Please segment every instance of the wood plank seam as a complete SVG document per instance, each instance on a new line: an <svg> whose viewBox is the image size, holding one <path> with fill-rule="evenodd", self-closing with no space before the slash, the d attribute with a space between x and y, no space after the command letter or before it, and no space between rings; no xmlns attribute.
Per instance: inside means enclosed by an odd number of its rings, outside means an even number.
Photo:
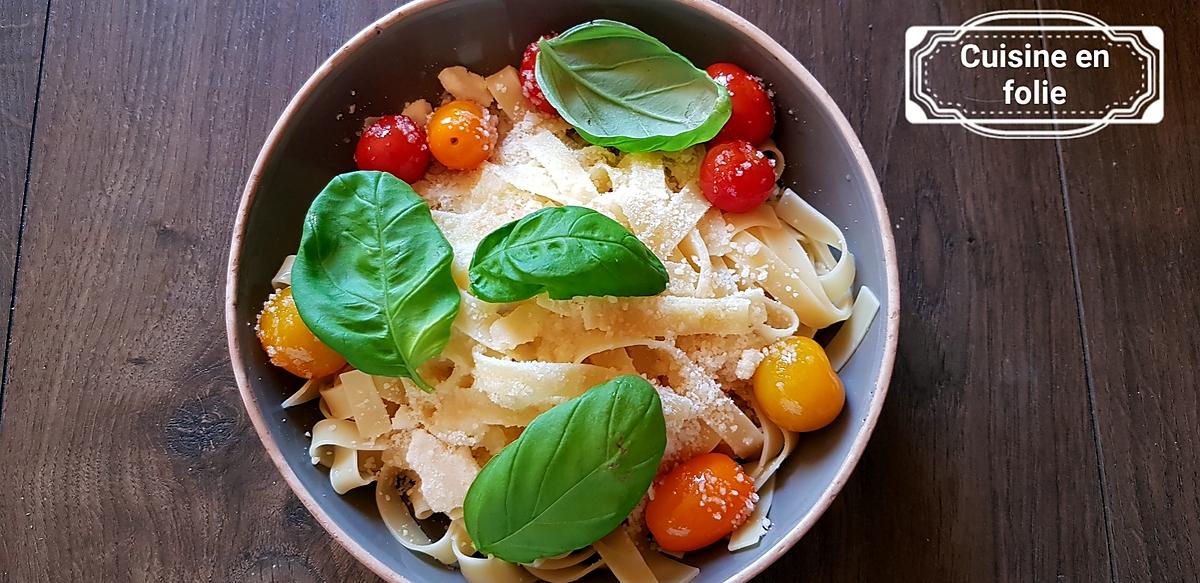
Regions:
<svg viewBox="0 0 1200 583"><path fill-rule="evenodd" d="M21 222L20 146L24 145L38 73L36 23L24 37L21 130L9 134L11 179L1 228L23 232L20 322L13 323L0 461L14 460L0 482L11 503L0 504L0 580L282 581L377 580L330 539L267 463L237 399L217 325L221 291L211 286L222 266L210 261L227 250L228 217L243 177L271 123L299 83L348 36L394 6L385 2L347 3L332 16L302 2L135 3L59 4L45 62L27 213ZM1127 532L1129 495L1122 496L1121 441L1114 442L1100 322L1092 321L1096 421L1090 416L1082 348L1071 322L1071 293L1060 284L1071 265L1051 144L982 139L960 128L913 127L904 120L899 55L904 25L955 22L990 9L982 0L864 5L723 0L783 41L826 85L862 138L889 196L904 274L902 349L892 392L870 448L839 498L806 538L762 576L762 581L828 583L864 581L928 582L933 573L945 581L1105 581L1103 508L1089 432L1102 425L1113 541L1123 569L1141 535ZM1089 205L1073 209L1081 278L1090 274ZM1093 300L1099 282L1090 278L1082 296L1094 318L1104 312ZM54 273L62 263L87 270L66 286ZM48 0L19 0L28 14L39 14ZM61 129L74 137L74 148L52 146ZM1145 502L1147 520L1155 515L1166 496ZM1077 200L1085 190L1076 170L1069 191ZM1072 166L1075 145L1062 147L1063 166ZM1 261L10 261L16 246L10 235ZM56 561L31 561L54 550ZM1148 544L1171 543L1166 532Z"/></svg>
<svg viewBox="0 0 1200 583"><path fill-rule="evenodd" d="M1086 328L1086 319L1076 241L1069 200L1069 192L1062 146L1062 138L1055 138L1055 154L1058 170L1067 240L1072 275L1073 291L1075 295L1087 396L1088 414L1096 456L1097 471L1110 581L1117 582L1114 538L1113 538L1105 463L1096 412L1095 385L1088 336ZM1045 68L1047 81L1053 87L1053 70L1048 64ZM1052 118L1058 119L1058 106L1051 103ZM1043 0L1034 0L1038 10L1044 10ZM1048 48L1044 35L1041 47Z"/></svg>
<svg viewBox="0 0 1200 583"><path fill-rule="evenodd" d="M34 95L34 103L30 129L27 156L20 211L10 291L9 319L7 325L0 378L0 423L2 423L4 407L4 393L8 383L9 373L9 360L12 341L13 325L12 313L15 312L17 287L22 244L26 221L28 199L31 183L33 152L36 135L37 120L42 86L51 8L51 0L47 0L43 30Z"/></svg>
<svg viewBox="0 0 1200 583"><path fill-rule="evenodd" d="M1070 207L1061 138L1056 138L1055 145L1056 156L1059 169L1060 182L1074 289L1079 317L1079 330L1083 355L1083 364L1087 391L1088 413L1092 428L1093 437L1097 458L1097 476L1100 483L1100 492L1111 581L1116 582L1115 546L1112 531L1104 455L1096 412L1095 385L1087 330L1081 278L1079 270L1077 248Z"/></svg>

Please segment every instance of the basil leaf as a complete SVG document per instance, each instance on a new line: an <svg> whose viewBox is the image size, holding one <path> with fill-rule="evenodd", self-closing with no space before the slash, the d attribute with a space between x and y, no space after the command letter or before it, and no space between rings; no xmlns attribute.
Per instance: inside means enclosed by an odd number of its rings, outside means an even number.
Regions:
<svg viewBox="0 0 1200 583"><path fill-rule="evenodd" d="M731 115L731 103L727 90L690 62L653 37L627 24L609 20L596 20L573 27L557 37L540 41L535 73L537 81L549 101L565 119L577 129L583 138L594 144L615 147L627 152L666 150L677 151L708 140L717 135Z"/></svg>
<svg viewBox="0 0 1200 583"><path fill-rule="evenodd" d="M478 551L515 563L528 563L581 548L605 536L623 522L648 489L656 473L666 446L665 422L658 393L646 380L636 376L620 376L552 409L534 419L517 440L507 446L483 468L470 487L464 503L465 526Z"/></svg>
<svg viewBox="0 0 1200 583"><path fill-rule="evenodd" d="M438 355L446 345L461 297L451 275L452 249L432 219L428 205L406 182L384 172L352 172L335 177L313 202L305 219L301 243L292 270L293 292L300 315L310 330L323 342L347 359L351 365L367 374L409 378L428 392L433 389L417 374L417 366Z"/></svg>
<svg viewBox="0 0 1200 583"><path fill-rule="evenodd" d="M546 291L551 299L568 299L578 296L645 296L659 294L667 288L668 274L662 263L643 243L617 222L594 210L582 207L566 206L542 209L504 226L486 236L477 247L469 271L471 292L482 300L495 303L520 301Z"/></svg>

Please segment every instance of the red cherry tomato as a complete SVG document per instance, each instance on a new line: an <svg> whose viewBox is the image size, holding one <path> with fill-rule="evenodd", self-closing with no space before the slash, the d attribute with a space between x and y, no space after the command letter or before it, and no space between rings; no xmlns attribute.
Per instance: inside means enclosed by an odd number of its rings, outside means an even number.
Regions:
<svg viewBox="0 0 1200 583"><path fill-rule="evenodd" d="M766 201L774 191L776 178L771 160L747 141L737 140L715 145L708 150L700 169L700 187L706 198L721 211L739 213L751 211Z"/></svg>
<svg viewBox="0 0 1200 583"><path fill-rule="evenodd" d="M537 41L529 44L523 54L519 74L521 81L522 91L525 96L538 110L548 114L559 115L551 103L547 100L536 79L535 69L537 56L540 50ZM540 37L538 41L555 37L554 33Z"/></svg>
<svg viewBox="0 0 1200 583"><path fill-rule="evenodd" d="M739 66L728 63L717 63L708 67L706 71L714 80L726 87L730 94L732 109L731 117L713 141L722 142L738 139L745 140L753 144L760 144L769 138L773 131L775 120L774 107L770 96L761 79L753 76Z"/></svg>
<svg viewBox="0 0 1200 583"><path fill-rule="evenodd" d="M372 170L388 172L409 183L419 181L425 174L430 162L430 153L425 131L410 118L403 115L389 115L381 118L364 131L357 145L354 158L359 170Z"/></svg>

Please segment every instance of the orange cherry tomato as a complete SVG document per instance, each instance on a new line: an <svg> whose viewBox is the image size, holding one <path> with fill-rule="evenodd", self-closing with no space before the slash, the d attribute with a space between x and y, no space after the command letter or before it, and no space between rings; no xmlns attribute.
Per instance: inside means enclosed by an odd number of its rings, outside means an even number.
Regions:
<svg viewBox="0 0 1200 583"><path fill-rule="evenodd" d="M290 287L272 294L258 316L257 335L272 364L302 378L311 379L330 375L340 370L346 363L343 357L324 344L309 330L300 317Z"/></svg>
<svg viewBox="0 0 1200 583"><path fill-rule="evenodd" d="M669 552L684 552L703 548L726 537L744 523L751 513L757 500L752 479L746 474L740 465L728 456L718 453L709 453L696 456L682 463L656 481L646 508L646 524L660 546Z"/></svg>
<svg viewBox="0 0 1200 583"><path fill-rule="evenodd" d="M755 398L762 411L779 426L790 431L805 432L820 429L832 422L841 412L845 399L844 387L820 344L810 338L792 337L778 341L769 348L766 356L756 370L752 380Z"/></svg>
<svg viewBox="0 0 1200 583"><path fill-rule="evenodd" d="M466 170L473 169L490 157L495 145L497 134L494 121L490 113L478 104L464 100L456 100L444 104L432 113L427 128L429 147L434 158L447 167L456 170Z"/></svg>

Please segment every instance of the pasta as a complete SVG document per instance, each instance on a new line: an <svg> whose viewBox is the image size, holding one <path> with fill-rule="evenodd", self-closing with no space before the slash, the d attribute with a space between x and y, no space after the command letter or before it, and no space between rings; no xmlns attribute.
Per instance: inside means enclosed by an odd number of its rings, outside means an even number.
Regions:
<svg viewBox="0 0 1200 583"><path fill-rule="evenodd" d="M779 427L754 406L749 379L774 342L843 323L827 350L835 369L844 365L869 328L880 303L868 288L854 292L855 260L840 229L789 188L752 212L725 215L700 194L699 171L703 145L676 152L623 154L583 143L563 120L539 115L517 88L518 74L511 66L485 78L462 67L450 67L438 76L449 95L496 107L505 118L495 156L469 172L432 171L413 188L431 203L433 219L455 251L451 272L461 291L461 308L444 351L419 371L436 390L426 393L407 379L372 376L352 369L308 382L283 403L287 408L318 400L324 418L312 428L312 462L328 467L332 488L339 493L373 484L381 520L401 545L459 569L469 582L575 581L596 570L606 570L622 582L684 583L696 577L698 570L659 552L647 541L640 511L635 511L623 526L589 547L521 566L478 555L464 527L462 501L479 470L538 415L615 376L635 373L651 381L660 396L668 430L663 466L718 449L745 460L757 493L757 508L729 540L730 551L754 546L770 526L768 514L778 470L797 445L797 434ZM543 296L508 304L488 304L467 293L471 256L484 234L540 208L577 204L595 209L627 228L663 262L671 277L665 294L648 297L584 297L556 301ZM449 528L438 538L428 536L419 522L435 514L449 517ZM293 256L289 256L271 283L280 289L290 285ZM421 99L403 110L424 122L432 107ZM764 146L779 173L784 167L783 153L770 142Z"/></svg>

